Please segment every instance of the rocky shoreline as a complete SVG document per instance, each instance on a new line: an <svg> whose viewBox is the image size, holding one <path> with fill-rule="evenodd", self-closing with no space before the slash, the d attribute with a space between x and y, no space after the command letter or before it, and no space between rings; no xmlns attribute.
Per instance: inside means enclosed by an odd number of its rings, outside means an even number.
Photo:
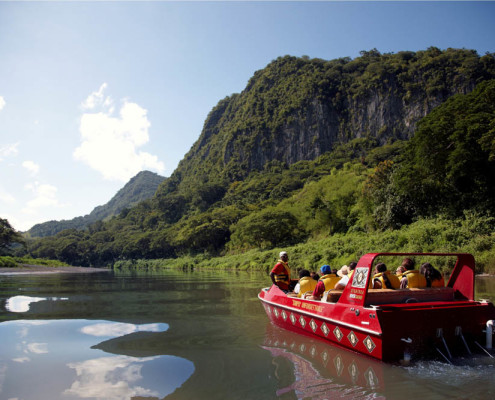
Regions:
<svg viewBox="0 0 495 400"><path fill-rule="evenodd" d="M65 273L85 273L108 272L112 269L104 268L78 267L68 266L52 267L39 265L21 264L20 266L11 268L0 268L0 274L4 275L25 274L42 274Z"/></svg>

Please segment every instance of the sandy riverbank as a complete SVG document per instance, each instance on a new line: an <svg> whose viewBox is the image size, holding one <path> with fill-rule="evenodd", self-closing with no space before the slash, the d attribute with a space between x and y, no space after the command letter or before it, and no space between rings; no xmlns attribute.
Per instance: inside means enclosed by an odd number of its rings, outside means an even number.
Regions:
<svg viewBox="0 0 495 400"><path fill-rule="evenodd" d="M35 265L22 264L22 266L11 268L0 268L0 274L7 274L11 275L16 274L42 274L65 273L84 273L107 272L112 270L110 269L101 268L79 267L66 266L56 267L51 267L47 266Z"/></svg>

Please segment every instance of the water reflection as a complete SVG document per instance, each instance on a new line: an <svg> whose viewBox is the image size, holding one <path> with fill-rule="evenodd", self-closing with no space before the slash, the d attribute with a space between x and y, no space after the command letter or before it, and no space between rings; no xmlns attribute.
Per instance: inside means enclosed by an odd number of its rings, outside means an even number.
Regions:
<svg viewBox="0 0 495 400"><path fill-rule="evenodd" d="M81 328L81 332L90 335L100 337L116 337L125 335L130 334L136 332L162 332L169 328L167 324L143 324L139 325L126 323L112 323L106 322L104 323L100 323L88 325Z"/></svg>
<svg viewBox="0 0 495 400"><path fill-rule="evenodd" d="M378 362L321 341L292 333L268 323L267 326L263 348L271 353L274 358L274 363L278 369L277 359L284 359L292 363L294 379L292 383L276 391L276 395L280 397L289 392L293 392L298 398L325 399L331 398L336 399L384 399L376 393L384 387L383 376L383 363Z"/></svg>
<svg viewBox="0 0 495 400"><path fill-rule="evenodd" d="M41 297L19 296L14 296L7 299L5 307L7 311L20 313L29 311L31 303L33 303L48 300L54 301L61 300L68 300L68 298L59 298L53 297L49 298Z"/></svg>
<svg viewBox="0 0 495 400"><path fill-rule="evenodd" d="M161 323L143 325L106 321L70 320L46 320L30 321L20 320L0 323L0 337L2 337L2 350L0 354L0 398L5 399L95 399L118 400L130 399L136 396L143 397L162 398L171 393L191 376L194 370L193 363L182 358L171 356L132 357L127 355L106 355L100 350L94 348L102 338L106 340L142 332L159 334L168 330L168 325Z"/></svg>
<svg viewBox="0 0 495 400"><path fill-rule="evenodd" d="M127 399L136 396L152 396L157 397L161 395L158 391L144 388L138 384L143 378L141 371L145 363L155 360L159 357L154 357L142 358L138 361L134 358L126 356L115 356L113 357L103 357L76 363L71 363L67 364L69 368L73 368L76 372L77 378L70 388L64 391L62 395L83 398L122 399Z"/></svg>

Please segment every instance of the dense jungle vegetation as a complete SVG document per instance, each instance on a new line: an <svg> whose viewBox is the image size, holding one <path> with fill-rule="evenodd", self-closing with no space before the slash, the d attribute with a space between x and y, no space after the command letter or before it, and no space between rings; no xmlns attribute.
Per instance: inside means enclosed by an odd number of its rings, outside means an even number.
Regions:
<svg viewBox="0 0 495 400"><path fill-rule="evenodd" d="M172 175L160 185L154 197L120 213L109 220L95 222L84 230L68 229L50 237L26 242L29 256L61 260L72 265L125 267L136 263L151 268L166 265L249 268L266 268L272 264L280 248L289 249L293 266L315 268L322 263L344 264L366 252L379 251L460 251L474 253L480 271L495 271L495 56L490 54L480 57L475 51L431 48L425 51L382 55L374 49L357 58L327 61L307 58L281 57L254 75L243 92L224 99L210 112L200 137ZM316 104L322 105L332 117L309 117ZM381 120L373 120L376 104L386 104ZM298 132L299 142L291 141L294 130ZM366 106L372 111L364 116Z"/></svg>

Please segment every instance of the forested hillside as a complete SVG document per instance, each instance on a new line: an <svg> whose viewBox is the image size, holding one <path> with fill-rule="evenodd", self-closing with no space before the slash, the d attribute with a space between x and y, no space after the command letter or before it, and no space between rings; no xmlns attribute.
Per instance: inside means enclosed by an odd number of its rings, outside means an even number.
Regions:
<svg viewBox="0 0 495 400"><path fill-rule="evenodd" d="M141 171L135 176L121 189L117 193L109 202L104 205L96 207L90 214L69 220L55 221L50 221L35 225L26 233L30 237L42 237L55 235L63 230L70 229L85 229L91 224L99 221L103 221L113 216L117 215L125 209L133 206L144 200L151 198L165 178L155 173L148 171Z"/></svg>
<svg viewBox="0 0 495 400"><path fill-rule="evenodd" d="M450 220L467 218L483 222L479 232L488 237L484 250L493 249L494 205L495 147L495 58L492 53L479 57L475 51L431 48L425 51L384 54L372 50L353 60L347 58L329 61L283 56L254 74L244 91L221 100L209 114L199 138L171 176L161 184L153 198L143 202L104 223L91 224L86 231L66 230L54 236L28 243L28 251L34 256L60 259L75 265L107 265L119 260L143 258L169 258L195 254L218 255L306 243L325 238L366 233L368 237L389 230L395 230L424 219L444 217Z"/></svg>

